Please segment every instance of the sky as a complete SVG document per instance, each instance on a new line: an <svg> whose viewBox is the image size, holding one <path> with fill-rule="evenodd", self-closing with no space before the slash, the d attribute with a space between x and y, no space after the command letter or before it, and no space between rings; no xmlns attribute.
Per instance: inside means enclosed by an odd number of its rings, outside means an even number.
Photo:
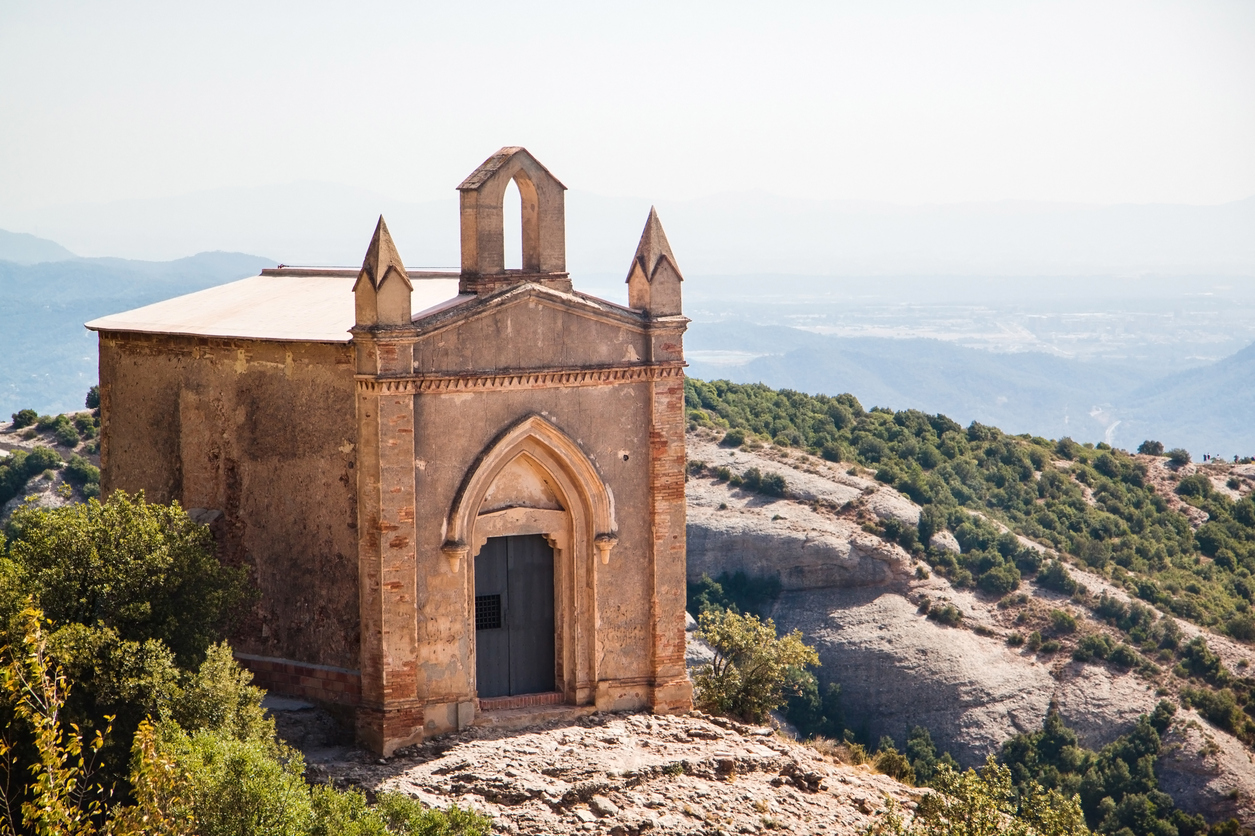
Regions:
<svg viewBox="0 0 1255 836"><path fill-rule="evenodd" d="M1255 196L1255 2L1118 2L965 2L753 2L568 3L420 2L73 2L0 0L0 214L13 229L27 210L312 181L334 183L410 202L450 197L461 178L502 145L525 145L571 188L608 196L682 201L730 192L765 191L779 196L917 204L1010 200L1074 202L1218 204Z"/></svg>

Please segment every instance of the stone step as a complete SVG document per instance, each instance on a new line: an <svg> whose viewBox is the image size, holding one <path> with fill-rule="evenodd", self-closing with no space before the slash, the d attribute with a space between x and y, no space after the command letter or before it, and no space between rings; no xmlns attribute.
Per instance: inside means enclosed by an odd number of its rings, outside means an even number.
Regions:
<svg viewBox="0 0 1255 836"><path fill-rule="evenodd" d="M594 705L579 706L562 704L564 705L550 705L477 712L473 727L507 730L514 730L554 722L573 721L597 711Z"/></svg>

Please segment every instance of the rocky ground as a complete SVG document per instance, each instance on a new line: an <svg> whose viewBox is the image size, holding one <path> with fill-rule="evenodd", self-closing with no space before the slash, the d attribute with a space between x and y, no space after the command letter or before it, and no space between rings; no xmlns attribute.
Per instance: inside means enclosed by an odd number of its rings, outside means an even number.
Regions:
<svg viewBox="0 0 1255 836"><path fill-rule="evenodd" d="M689 436L689 458L707 465L687 482L689 579L729 572L779 577L784 591L769 613L783 630L800 629L820 653L820 681L841 684L843 710L873 741L886 733L901 743L913 725L928 727L938 744L968 766L977 765L1009 736L1039 728L1052 700L1087 745L1097 748L1123 733L1163 697L1175 697L1182 683L1166 672L1152 677L1103 664L1072 661L1070 638L1056 654L1008 646L1008 636L1043 628L1053 608L1073 612L1083 631L1116 633L1076 602L1026 581L1023 600L1002 603L974 591L955 589L900 548L863 529L874 518L917 521L919 510L906 497L873 481L865 471L773 447L730 451L715 444L716 435L700 431ZM1162 783L1186 809L1209 816L1239 816L1247 826L1255 826L1255 757L1241 743L1189 710L1181 710L1167 740L1169 755L1161 761ZM739 474L750 467L784 475L791 498L787 500L732 487L711 470L720 464ZM1230 669L1243 670L1255 663L1252 647L1177 621L1187 639L1202 632ZM1074 577L1094 595L1106 592L1128 602L1128 594L1106 578L1070 567ZM926 598L931 608L952 604L965 614L960 627L946 627L920 612ZM1231 474L1214 465L1213 484L1226 485Z"/></svg>
<svg viewBox="0 0 1255 836"><path fill-rule="evenodd" d="M697 715L673 717L618 713L555 721L517 733L478 728L404 750L391 759L377 760L355 750L325 750L310 757L308 773L314 780L377 791L399 791L441 808L453 803L491 815L499 832L521 834L738 834L771 831L802 834L855 834L862 831L891 798L910 810L921 792L861 766L847 765L765 729Z"/></svg>

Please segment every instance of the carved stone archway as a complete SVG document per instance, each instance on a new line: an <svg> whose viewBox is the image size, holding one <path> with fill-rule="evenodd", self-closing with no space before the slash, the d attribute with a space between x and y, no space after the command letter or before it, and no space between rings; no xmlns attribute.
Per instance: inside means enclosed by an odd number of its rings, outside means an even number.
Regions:
<svg viewBox="0 0 1255 836"><path fill-rule="evenodd" d="M617 540L613 496L590 459L570 437L540 416L532 415L508 428L479 455L455 498L445 523L443 552L454 572L465 571L467 630L473 632L474 558L490 537L542 534L554 550L557 681L567 703L593 703L598 677L596 666L598 644L596 591L598 568L607 565ZM468 669L476 670L473 658Z"/></svg>

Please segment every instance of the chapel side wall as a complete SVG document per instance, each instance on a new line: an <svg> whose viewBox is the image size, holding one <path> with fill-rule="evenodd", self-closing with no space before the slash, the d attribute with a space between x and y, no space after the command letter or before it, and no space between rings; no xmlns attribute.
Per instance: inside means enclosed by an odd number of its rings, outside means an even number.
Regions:
<svg viewBox="0 0 1255 836"><path fill-rule="evenodd" d="M239 653L353 670L359 667L360 636L356 516L356 431L352 353L350 345L108 333L100 334L100 375L102 406L102 489L144 490L148 499L222 512L211 526L224 562L249 566L260 595L232 639Z"/></svg>
<svg viewBox="0 0 1255 836"><path fill-rule="evenodd" d="M467 622L468 585L473 586L473 558L454 575L441 552L445 517L457 491L478 455L506 428L536 413L575 440L593 463L613 495L618 538L607 566L590 553L576 556L595 576L598 648L578 644L573 652L594 655L598 678L638 685L641 705L648 702L647 684L652 678L651 636L652 546L649 493L650 471L650 382L629 384L492 391L467 394L422 394L415 396L416 500L425 511L416 520L418 572L417 605L420 617L418 688L433 701L451 700L471 692L474 629ZM596 681L577 684L595 689Z"/></svg>

